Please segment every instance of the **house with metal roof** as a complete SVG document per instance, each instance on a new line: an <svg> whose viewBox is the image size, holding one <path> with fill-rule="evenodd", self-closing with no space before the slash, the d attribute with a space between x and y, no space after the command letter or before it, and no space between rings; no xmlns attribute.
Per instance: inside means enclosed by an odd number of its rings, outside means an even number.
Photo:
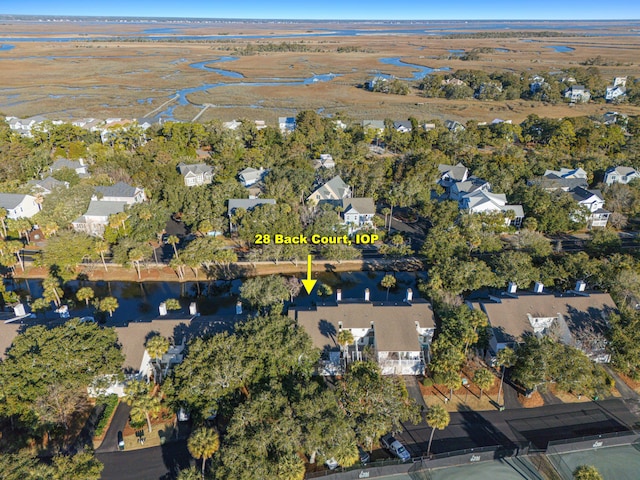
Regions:
<svg viewBox="0 0 640 480"><path fill-rule="evenodd" d="M336 301L312 307L296 307L289 310L289 316L310 335L313 346L321 350L321 362L318 372L323 375L334 375L344 373L344 363L373 357L385 375L419 375L424 373L424 368L429 359L429 348L435 329L434 317L431 304L421 299L414 299L412 290L408 288L405 300L401 302L379 302L370 300L370 292L366 288L363 299L342 300L341 290L336 290ZM354 340L353 344L345 347L338 344L338 335L341 330L348 330L352 333Z"/></svg>

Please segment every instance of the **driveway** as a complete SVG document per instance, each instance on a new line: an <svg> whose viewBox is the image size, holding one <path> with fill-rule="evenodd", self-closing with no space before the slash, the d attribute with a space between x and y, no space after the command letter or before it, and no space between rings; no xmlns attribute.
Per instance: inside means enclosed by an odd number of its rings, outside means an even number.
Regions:
<svg viewBox="0 0 640 480"><path fill-rule="evenodd" d="M130 410L130 406L124 402L120 402L117 407L108 430L100 446L96 451L96 453L111 452L115 452L118 450L117 443L117 431L123 431L129 418Z"/></svg>

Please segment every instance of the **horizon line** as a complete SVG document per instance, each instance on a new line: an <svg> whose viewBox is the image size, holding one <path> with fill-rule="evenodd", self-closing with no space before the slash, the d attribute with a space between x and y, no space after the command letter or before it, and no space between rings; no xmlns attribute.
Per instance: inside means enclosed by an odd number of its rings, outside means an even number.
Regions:
<svg viewBox="0 0 640 480"><path fill-rule="evenodd" d="M565 22L569 23L590 22L639 22L640 18L636 19L630 19L612 18L608 19L596 18L571 19L549 18L523 18L463 19L450 18L446 19L418 19L400 18L380 19L372 18L368 19L362 18L275 18L227 17L192 17L170 16L124 15L94 15L72 14L20 14L0 13L0 18L13 17L52 18L62 18L121 19L146 19L169 20L212 20L217 21L221 20L232 21L279 21L302 22L306 21L321 22L329 22L333 21L348 22L442 22Z"/></svg>

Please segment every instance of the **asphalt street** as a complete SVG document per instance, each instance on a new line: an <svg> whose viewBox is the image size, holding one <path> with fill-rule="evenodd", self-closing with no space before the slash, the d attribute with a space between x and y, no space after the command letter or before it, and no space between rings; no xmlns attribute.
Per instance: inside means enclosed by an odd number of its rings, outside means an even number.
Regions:
<svg viewBox="0 0 640 480"><path fill-rule="evenodd" d="M124 429L128 420L131 407L124 402L120 402L117 407L109 427L101 444L96 452L99 453L113 452L118 450L117 445L117 431L124 431Z"/></svg>
<svg viewBox="0 0 640 480"><path fill-rule="evenodd" d="M188 467L192 461L184 439L156 447L130 451L96 452L96 458L104 464L102 475L102 480L166 480L174 478L178 471Z"/></svg>

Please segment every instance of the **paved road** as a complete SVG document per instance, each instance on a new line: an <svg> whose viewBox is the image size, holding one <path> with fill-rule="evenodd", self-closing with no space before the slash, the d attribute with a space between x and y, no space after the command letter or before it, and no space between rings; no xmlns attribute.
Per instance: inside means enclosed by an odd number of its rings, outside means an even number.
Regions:
<svg viewBox="0 0 640 480"><path fill-rule="evenodd" d="M123 431L129 418L130 410L130 406L123 402L120 402L117 407L110 425L101 445L96 451L96 453L101 452L114 452L118 450L117 445L117 431Z"/></svg>
<svg viewBox="0 0 640 480"><path fill-rule="evenodd" d="M480 412L470 411L461 411L451 414L451 422L446 429L435 433L432 448L434 453L497 445L512 446L531 443L538 448L545 448L549 441L627 430L637 422L637 418L619 398L604 401L579 404L569 404L551 405L533 409L508 409L502 412L494 411ZM399 436L412 455L419 456L425 454L431 429L424 422L418 425L404 425L405 429Z"/></svg>
<svg viewBox="0 0 640 480"><path fill-rule="evenodd" d="M187 448L185 440L168 443L162 446L130 451L96 452L96 458L104 464L102 475L102 480L164 480L175 478L176 472L190 466L192 460Z"/></svg>

